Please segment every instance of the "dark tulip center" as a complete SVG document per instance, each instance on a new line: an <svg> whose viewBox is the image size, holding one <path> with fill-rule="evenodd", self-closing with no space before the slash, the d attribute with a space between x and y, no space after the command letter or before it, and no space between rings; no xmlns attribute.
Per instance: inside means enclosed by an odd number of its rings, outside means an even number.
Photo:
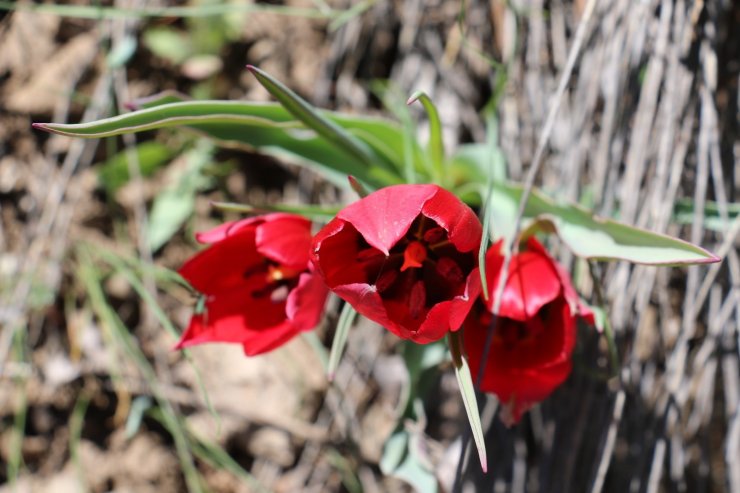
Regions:
<svg viewBox="0 0 740 493"><path fill-rule="evenodd" d="M462 253L450 242L447 231L430 218L420 214L415 220L405 235L392 247L388 256L368 244L360 235L356 260L363 268L368 284L374 285L385 302L405 305L410 325L418 327L424 319L428 310L435 304L461 295L464 291L467 277L474 267L476 261L472 252Z"/></svg>
<svg viewBox="0 0 740 493"><path fill-rule="evenodd" d="M291 290L297 286L300 274L306 270L304 269L300 270L280 265L268 259L263 259L262 263L247 269L244 273L244 277L247 283L253 287L250 293L251 297L257 299L268 297L275 303L280 303L285 301Z"/></svg>

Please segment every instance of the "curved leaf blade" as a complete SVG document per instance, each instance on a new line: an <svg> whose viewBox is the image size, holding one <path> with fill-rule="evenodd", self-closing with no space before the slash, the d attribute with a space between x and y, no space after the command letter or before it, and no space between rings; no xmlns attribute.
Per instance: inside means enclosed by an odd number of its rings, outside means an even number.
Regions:
<svg viewBox="0 0 740 493"><path fill-rule="evenodd" d="M449 332L448 337L448 343L453 362L458 383L467 416L478 453L479 459L483 472L487 472L487 455L485 445L485 440L479 413L475 388L469 366L466 358L462 351L462 345L459 332Z"/></svg>
<svg viewBox="0 0 740 493"><path fill-rule="evenodd" d="M333 381L335 373L347 342L349 330L353 324L358 314L356 310L348 303L345 303L339 317L336 333L331 348L327 370L327 376L329 381Z"/></svg>
<svg viewBox="0 0 740 493"><path fill-rule="evenodd" d="M394 170L403 164L405 157L405 141L401 127L395 122L384 118L370 117L362 115L354 115L320 110L322 115L331 120L365 143L380 157L384 159ZM132 110L149 108L175 102L193 101L187 95L171 90L167 90L160 93L128 103L127 107ZM412 150L417 160L421 161L419 145L415 145ZM282 108L284 117L289 115L288 111L280 105L269 103L273 107ZM239 102L240 105L249 105L250 103ZM264 106L264 102L258 104Z"/></svg>
<svg viewBox="0 0 740 493"><path fill-rule="evenodd" d="M157 103L172 100L177 97L171 93L165 97L136 103L146 107L140 110L90 123L78 124L35 123L35 128L73 137L98 138L170 127L185 127L212 138L229 147L240 147L278 155L285 154L295 157L324 174L330 179L341 186L346 186L346 175L350 174L367 183L378 187L397 182L401 178L397 174L384 169L385 173L378 173L379 168L368 167L344 151L295 120L292 114L278 104L219 101L188 101ZM391 160L402 162L403 144L400 132L392 122L369 118L351 117L327 112L326 116L348 131L356 131L360 134L381 134L386 150L385 155L378 157L377 162L386 162L386 168L392 168ZM397 135L395 140L386 137L393 134Z"/></svg>
<svg viewBox="0 0 740 493"><path fill-rule="evenodd" d="M367 166L371 166L376 161L367 146L330 120L324 117L310 104L282 83L265 72L249 64L246 68L256 77L260 84L264 87L296 118L325 138Z"/></svg>
<svg viewBox="0 0 740 493"><path fill-rule="evenodd" d="M439 184L444 185L444 174L443 163L445 154L441 122L437 108L427 94L422 91L417 91L407 100L407 106L417 101L421 103L428 115L430 128L430 133L428 147L428 152L432 165L433 176Z"/></svg>
<svg viewBox="0 0 740 493"><path fill-rule="evenodd" d="M624 260L645 265L676 265L710 263L721 260L709 251L685 241L625 224L617 221L596 216L587 210L575 204L559 204L538 190L533 190L525 209L522 233L523 238L542 230L556 233L571 251L579 257L594 260ZM522 185L495 183L491 204L491 235L494 240L512 235L513 222L522 193Z"/></svg>

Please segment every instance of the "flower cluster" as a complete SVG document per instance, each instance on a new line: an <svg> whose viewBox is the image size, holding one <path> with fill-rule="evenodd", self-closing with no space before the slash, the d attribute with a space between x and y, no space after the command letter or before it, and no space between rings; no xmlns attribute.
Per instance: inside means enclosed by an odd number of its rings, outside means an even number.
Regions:
<svg viewBox="0 0 740 493"><path fill-rule="evenodd" d="M513 257L490 347L484 350L492 317L491 304L503 263L500 243L492 246L485 257L489 303L484 303L477 257L483 230L475 213L455 195L435 185L397 185L381 189L347 206L313 237L309 220L290 214L270 214L223 225L196 238L210 246L191 258L179 272L205 299L204 309L194 315L177 348L208 342L241 343L247 355L255 355L277 348L298 334L312 329L320 322L329 290L353 306L356 311L400 337L422 344L434 342L464 327L464 344L475 376L483 364L482 390L496 394L506 407L505 420L515 423L528 408L547 397L571 372L570 358L575 342L575 318L593 316L582 306L565 272L534 238L528 241L526 249Z"/></svg>

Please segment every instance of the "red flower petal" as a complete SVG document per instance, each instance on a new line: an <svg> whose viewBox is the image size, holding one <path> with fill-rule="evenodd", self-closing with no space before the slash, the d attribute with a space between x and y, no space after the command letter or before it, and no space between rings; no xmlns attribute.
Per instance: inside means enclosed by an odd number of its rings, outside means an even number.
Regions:
<svg viewBox="0 0 740 493"><path fill-rule="evenodd" d="M327 285L331 288L346 284L352 284L365 278L362 262L366 262L370 259L358 259L358 245L357 247L359 233L353 226L340 219L335 218L319 231L313 240L313 247L311 251L311 260L324 278ZM382 253L378 252L381 256L385 258Z"/></svg>
<svg viewBox="0 0 740 493"><path fill-rule="evenodd" d="M441 190L437 185L396 185L381 189L356 202L352 203L337 214L337 218L351 223L354 227L363 237L368 244L388 255L390 250L406 233L413 222L421 212L425 203ZM456 199L459 207L459 199Z"/></svg>
<svg viewBox="0 0 740 493"><path fill-rule="evenodd" d="M481 362L491 316L481 305L465 321L464 345L469 356L472 371L477 374L481 364L485 365L480 389L497 394L503 406L501 417L508 425L517 422L530 407L544 399L566 380L571 370L571 356L575 345L576 329L575 317L579 315L588 318L593 316L588 309L584 309L566 271L552 259L542 245L534 237L527 241L527 249L515 255L510 262L510 274L503 295L499 319L493 335L487 361ZM491 287L491 293L495 292L498 275L505 259L500 253L501 241L487 251L487 278Z"/></svg>
<svg viewBox="0 0 740 493"><path fill-rule="evenodd" d="M332 289L338 296L352 305L358 313L373 321L383 326L401 338L409 338L409 332L399 325L390 319L386 308L380 295L375 287L364 283L355 283L351 284L345 284L337 286Z"/></svg>
<svg viewBox="0 0 740 493"><path fill-rule="evenodd" d="M447 190L437 187L437 191L432 198L425 203L422 208L422 213L447 231L449 240L459 252L470 252L479 248L482 232L482 227L479 220L469 207L461 202L459 198Z"/></svg>
<svg viewBox="0 0 740 493"><path fill-rule="evenodd" d="M220 241L200 252L186 262L181 268L179 272L195 289L202 293L210 295L236 289L244 283L244 273L263 263L263 257L255 250L255 232L253 227L246 227L240 229L237 233L226 236Z"/></svg>
<svg viewBox="0 0 740 493"><path fill-rule="evenodd" d="M507 282L502 297L499 315L517 320L524 321L534 316L542 307L562 294L563 285L552 261L544 250L535 249L517 253L510 262ZM494 295L497 289L499 274L504 262L504 256L500 253L501 241L489 248L486 254L486 263L487 279L490 292L488 309L492 308Z"/></svg>
<svg viewBox="0 0 740 493"><path fill-rule="evenodd" d="M196 239L199 243L208 244L213 244L221 241L230 236L234 235L244 228L249 227L253 227L262 222L264 217L259 216L257 217L249 218L238 221L227 222L212 229L204 232L199 232L195 234Z"/></svg>
<svg viewBox="0 0 740 493"><path fill-rule="evenodd" d="M243 342L243 347L244 351L247 356L255 356L270 351L279 347L286 343L300 333L294 325L287 321L279 325L264 331L248 331L245 335Z"/></svg>
<svg viewBox="0 0 740 493"><path fill-rule="evenodd" d="M538 403L546 399L552 392L542 392L541 389L555 389L559 386L566 380L572 369L572 365L570 361L566 361L549 368L547 372L533 372L521 374L519 379L526 379L527 385L524 391L520 388L510 390L508 394L508 400L501 399L503 405L502 410L501 419L508 427L519 422L523 414ZM535 388L534 392L530 391Z"/></svg>
<svg viewBox="0 0 740 493"><path fill-rule="evenodd" d="M275 306L263 305L261 310L246 310L245 308L249 302L252 287L242 287L227 291L211 300L207 300L204 313L193 316L191 322L176 348L181 348L208 342L230 342L241 343L249 330L259 330L280 323L285 318L283 306Z"/></svg>
<svg viewBox="0 0 740 493"><path fill-rule="evenodd" d="M582 317L590 325L595 325L594 313L583 303L574 288L572 284L570 276L564 268L552 258L544 247L539 243L535 237L530 237L527 243L527 250L536 252L548 259L559 278L564 292L565 297L571 306L572 312Z"/></svg>
<svg viewBox="0 0 740 493"><path fill-rule="evenodd" d="M542 312L525 322L501 317L493 335L480 388L485 391L496 394L502 403L508 406L509 416L513 422L518 421L522 414L534 404L547 398L569 375L571 367L570 359L575 343L576 326L574 317L565 299L562 297L543 308ZM486 340L490 316L480 317L472 315L465 322L464 343L474 376L478 373Z"/></svg>
<svg viewBox="0 0 740 493"><path fill-rule="evenodd" d="M466 317L475 303L480 292L480 278L478 269L476 268L469 274L464 294L449 301L440 302L432 307L427 315L426 319L413 339L415 342L423 344L433 342L440 339L446 335L448 331L456 331L460 329Z"/></svg>
<svg viewBox="0 0 740 493"><path fill-rule="evenodd" d="M277 263L292 268L305 269L309 261L309 252L311 241L311 222L302 217L288 214L271 214L264 217L265 221L256 228L256 248L259 253Z"/></svg>
<svg viewBox="0 0 740 493"><path fill-rule="evenodd" d="M298 331L306 331L315 328L323 315L324 307L329 291L327 287L318 275L307 273L300 275L298 286L292 290L287 299L285 310L287 317L292 323Z"/></svg>

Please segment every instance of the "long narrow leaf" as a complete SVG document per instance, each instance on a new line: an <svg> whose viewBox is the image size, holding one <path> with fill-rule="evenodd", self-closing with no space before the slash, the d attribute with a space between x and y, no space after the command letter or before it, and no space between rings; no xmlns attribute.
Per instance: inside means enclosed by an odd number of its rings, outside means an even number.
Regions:
<svg viewBox="0 0 740 493"><path fill-rule="evenodd" d="M383 118L368 117L363 115L352 115L321 110L319 113L365 143L376 153L377 157L383 159L390 168L397 169L404 160L405 144L400 126L396 123ZM149 108L175 102L193 102L188 96L175 91L168 90L151 96L133 101L128 104L129 109L133 110ZM272 107L281 109L281 117L285 122L293 119L292 115L283 107L277 104L269 103ZM414 139L412 149L416 159L421 160L420 154L421 150ZM233 104L248 105L255 103L234 102ZM264 102L257 105L264 106Z"/></svg>
<svg viewBox="0 0 740 493"><path fill-rule="evenodd" d="M483 431L478 408L476 393L469 366L467 362L466 358L462 352L462 346L459 332L450 332L448 335L448 342L459 387L475 444L477 449L480 462L483 472L487 472L487 457Z"/></svg>
<svg viewBox="0 0 740 493"><path fill-rule="evenodd" d="M378 164L367 146L330 120L321 115L319 111L286 86L265 72L251 65L247 65L248 70L253 73L262 86L266 89L296 118L325 138L367 166Z"/></svg>
<svg viewBox="0 0 740 493"><path fill-rule="evenodd" d="M481 283L481 289L484 300L487 302L489 298L485 256L490 242L491 234L491 208L484 206L490 203L493 189L493 183L491 182L487 185L486 195L484 201L483 219L482 220L483 232L478 253L478 264Z"/></svg>
<svg viewBox="0 0 740 493"><path fill-rule="evenodd" d="M478 263L483 297L486 302L489 300L485 255L487 251L491 236L491 230L490 226L491 218L491 208L487 206L490 203L493 192L493 185L496 180L501 180L504 178L497 174L496 167L503 159L496 159L503 155L497 145L497 122L494 115L490 115L488 119L487 132L487 152L485 156L481 161L487 158L488 162L488 166L486 174L487 182L485 193L482 222L483 230L478 256Z"/></svg>
<svg viewBox="0 0 740 493"><path fill-rule="evenodd" d="M332 345L328 364L327 373L328 379L332 381L347 342L349 330L353 324L357 314L353 307L347 302L343 308L338 321L337 328Z"/></svg>
<svg viewBox="0 0 740 493"><path fill-rule="evenodd" d="M350 132L357 131L361 140L363 136L371 135L373 140L384 143L381 151L379 145L367 145L368 148L379 148L376 161L383 164L382 168L368 167L312 130L305 127L292 116L286 109L275 103L266 104L222 101L183 101L156 105L156 100L146 102L143 109L122 115L85 124L67 124L35 123L36 128L72 137L98 138L169 127L184 127L215 139L223 145L231 147L240 147L281 156L288 155L322 173L329 179L342 186L346 186L346 175L351 174L363 181L377 187L393 184L400 180L400 173L393 171L396 166L403 166L403 139L398 125L386 120L358 117L327 113L327 117ZM170 93L161 100L171 100L177 96Z"/></svg>
<svg viewBox="0 0 740 493"><path fill-rule="evenodd" d="M443 165L445 154L441 123L438 111L436 107L427 94L422 91L417 91L408 99L407 104L411 104L418 101L422 104L429 118L430 131L428 151L432 166L433 175L436 182L444 186L445 182L445 175Z"/></svg>
<svg viewBox="0 0 740 493"><path fill-rule="evenodd" d="M339 211L340 207L324 207L313 205L296 205L282 204L260 205L220 202L211 202L212 207L222 210L236 212L247 214L261 214L273 212L284 212L301 215L314 221L321 222L327 222L333 218Z"/></svg>

